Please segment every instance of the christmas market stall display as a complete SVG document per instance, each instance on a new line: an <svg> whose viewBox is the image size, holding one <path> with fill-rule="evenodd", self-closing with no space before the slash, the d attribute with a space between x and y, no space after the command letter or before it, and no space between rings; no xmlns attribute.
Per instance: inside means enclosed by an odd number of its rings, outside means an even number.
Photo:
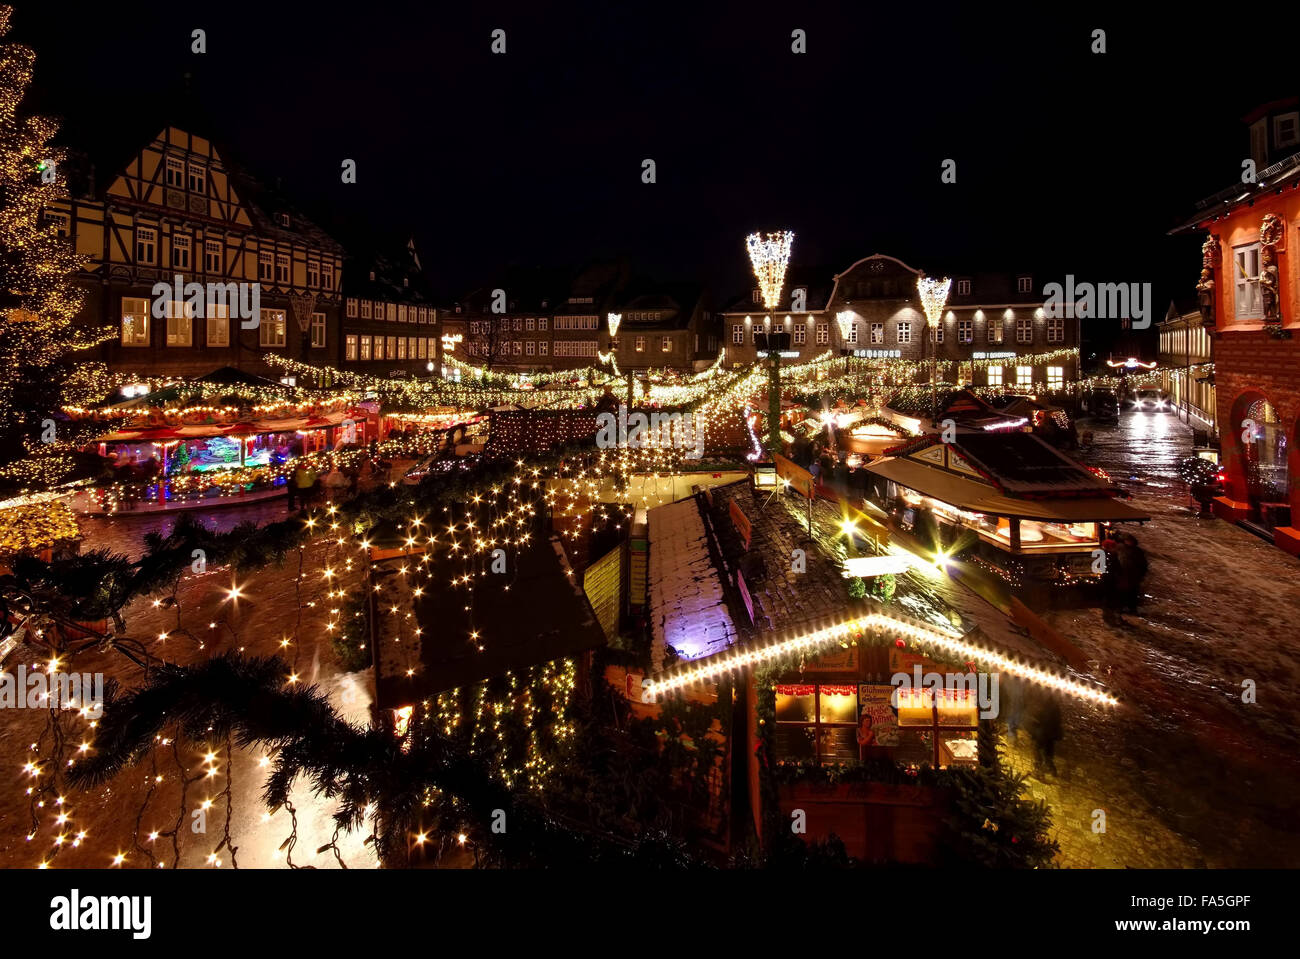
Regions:
<svg viewBox="0 0 1300 959"><path fill-rule="evenodd" d="M931 433L866 466L875 477L872 497L902 531L918 540L920 549L939 561L953 556L973 558L1017 587L1027 580L1068 583L1099 576L1094 558L1103 538L1103 524L1146 521L1151 517L1118 499L1119 488L1030 433L960 428L947 438Z"/></svg>
<svg viewBox="0 0 1300 959"><path fill-rule="evenodd" d="M996 713L996 678L1009 671L1069 694L1112 700L1107 694L1032 666L1021 650L1000 650L909 575L878 572L869 587L849 576L850 561L871 550L844 520L837 503L818 501L807 520L806 506L743 482L714 488L689 502L652 511L650 555L667 547L696 556L652 577L650 588L656 645L648 676L629 675L625 688L652 709L684 701L736 703L730 750L744 749L745 763L731 777L734 838L752 823L769 855L795 836L804 843L842 842L848 856L865 861L934 862L950 855L966 859L986 819L1018 823L1003 840L1022 864L1040 864L1050 858L1052 846L1036 816L1027 815L1017 784L1001 767L989 722ZM976 793L984 797L973 805L963 800ZM975 804L988 811L972 819Z"/></svg>
<svg viewBox="0 0 1300 959"><path fill-rule="evenodd" d="M236 497L277 495L300 457L328 458L332 454L361 449L375 433L378 416L376 405L355 393L321 394L277 384L233 370L234 379L219 373L99 408L65 410L74 419L115 424L115 428L96 437L88 448L99 455L102 468L97 486L77 495L76 507L90 513L110 513L148 500L172 508Z"/></svg>
<svg viewBox="0 0 1300 959"><path fill-rule="evenodd" d="M57 493L37 493L13 498L0 502L0 571L4 571L14 558L21 555L35 555L48 563L56 553L75 553L79 550L80 531L73 512Z"/></svg>

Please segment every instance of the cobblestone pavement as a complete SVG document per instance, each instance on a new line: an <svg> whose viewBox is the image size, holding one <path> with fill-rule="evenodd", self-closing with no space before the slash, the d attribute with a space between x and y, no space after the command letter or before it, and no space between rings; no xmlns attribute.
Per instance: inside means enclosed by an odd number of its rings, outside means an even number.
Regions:
<svg viewBox="0 0 1300 959"><path fill-rule="evenodd" d="M1294 690L1300 682L1294 621L1300 609L1300 564L1242 529L1221 521L1199 519L1187 507L1187 494L1177 478L1176 463L1190 452L1190 431L1171 416L1126 414L1117 427L1092 426L1097 443L1080 458L1103 467L1135 490L1135 504L1151 513L1153 521L1135 532L1151 562L1139 615L1126 617L1125 627L1106 625L1097 609L1053 611L1044 618L1084 650L1099 675L1124 704L1113 712L1071 702L1064 706L1065 736L1057 751L1058 776L1030 776L1029 790L1051 806L1065 866L1199 867L1293 867L1300 862L1300 831L1294 822L1295 797L1300 781L1300 722ZM1028 773L1034 763L1024 735L1008 752L1013 766ZM1257 683L1257 703L1242 703L1243 680ZM1106 833L1092 832L1096 809L1106 810Z"/></svg>
<svg viewBox="0 0 1300 959"><path fill-rule="evenodd" d="M219 775L191 784L182 810L177 765L168 758L155 771L147 761L124 772L93 796L69 792L65 807L37 809L39 826L33 839L27 787L31 780L20 770L46 722L44 710L11 710L0 727L0 759L12 776L0 793L0 861L8 866L35 865L48 855L60 830L69 838L55 860L56 867L107 867L118 852L128 854L123 866L149 866L146 853L132 848L132 835L139 814L143 846L156 847L159 858L171 863L171 843L164 837L151 844L146 837L152 831L164 832L180 823L181 867L204 867L221 841L226 813L224 791L230 771L222 744L212 743ZM126 609L127 635L146 639L152 652L173 662L192 663L237 647L249 655L281 655L301 682L318 684L341 714L357 724L369 724L373 685L370 671L348 675L339 668L325 628L331 604L321 570L324 559L343 570L334 548L315 543L304 552L301 584L297 561L261 570L240 584L246 596L235 609L225 598L231 581L231 570L214 568L202 575L186 575L178 594L185 625L195 632L192 638L177 630L177 612L139 600ZM284 866L287 852L280 848L293 829L286 808L268 816L260 798L265 776L260 751L234 749L232 831L240 868ZM297 811L298 842L287 850L296 865L338 866L331 852L315 852L331 840L333 803L312 795L310 788L300 783L291 799ZM145 516L82 520L83 549L108 548L137 558L143 551L143 535L173 522L171 517ZM243 521L263 522L285 517L282 501L220 510L204 515L204 521L224 531ZM102 671L129 686L139 681L139 671L116 653L92 651L78 658L77 671ZM375 866L374 856L357 835L340 840L340 853L349 866ZM6 670L34 664L36 647L22 645L6 664ZM188 775L204 772L203 754L182 750L178 756ZM155 773L165 777L143 814L139 813ZM214 801L204 817L194 818L194 811L208 798ZM352 587L360 576L354 570L343 578ZM224 867L231 865L228 849L218 853ZM61 811L71 817L64 825L56 821ZM87 836L76 845L71 844L83 829Z"/></svg>

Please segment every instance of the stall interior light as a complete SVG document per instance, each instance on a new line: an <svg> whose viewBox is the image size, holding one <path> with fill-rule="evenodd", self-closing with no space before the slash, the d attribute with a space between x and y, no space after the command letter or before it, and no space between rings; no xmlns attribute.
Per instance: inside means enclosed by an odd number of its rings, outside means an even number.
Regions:
<svg viewBox="0 0 1300 959"><path fill-rule="evenodd" d="M970 643L954 631L950 633L896 617L875 613L760 647L731 650L646 679L643 684L643 701L653 702L660 696L683 688L712 681L725 674L743 670L794 652L812 652L835 643L845 643L855 634L870 630L891 632L907 638L928 642L964 660L976 660L1021 678L1088 702L1110 706L1118 705L1116 697L1102 689L1015 659L1003 653Z"/></svg>

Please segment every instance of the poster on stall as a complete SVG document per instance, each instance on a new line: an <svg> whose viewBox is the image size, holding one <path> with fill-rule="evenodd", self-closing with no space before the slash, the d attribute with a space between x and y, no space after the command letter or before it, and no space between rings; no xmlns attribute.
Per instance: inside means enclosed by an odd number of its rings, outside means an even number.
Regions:
<svg viewBox="0 0 1300 959"><path fill-rule="evenodd" d="M889 685L876 685L862 684L859 688L860 721L858 732L858 743L863 748L875 746L892 747L899 745L899 733L897 715L891 703L894 688Z"/></svg>

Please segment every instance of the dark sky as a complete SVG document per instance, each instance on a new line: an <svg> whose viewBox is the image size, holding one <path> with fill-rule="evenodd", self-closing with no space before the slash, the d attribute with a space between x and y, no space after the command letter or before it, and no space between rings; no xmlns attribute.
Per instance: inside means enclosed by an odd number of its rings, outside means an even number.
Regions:
<svg viewBox="0 0 1300 959"><path fill-rule="evenodd" d="M187 71L212 137L263 178L283 177L285 189L347 244L349 230L379 240L415 234L436 286L453 296L488 278L499 263L579 266L590 257L623 253L660 278L705 278L729 295L747 280L742 236L753 229L793 228L796 262L841 270L863 255L886 251L927 270L1033 270L1038 277L1154 283L1160 315L1172 293L1189 294L1199 271L1198 240L1165 237L1196 200L1236 181L1248 146L1240 117L1253 105L1294 93L1281 43L1294 32L1251 15L1206 15L1186 6L1155 17L1136 3L991 12L991 4L713 4L618 3L553 11L548 4L267 3L28 4L16 13L11 37L37 49L36 103L66 118L63 140L95 152L132 150L172 118ZM344 157L358 161L358 184L339 182ZM190 31L206 29L208 53L190 53ZM506 29L507 54L490 53L491 30ZM1089 52L1094 27L1107 30L1106 54ZM957 160L957 183L939 182L944 158ZM790 52L795 27L807 31L807 55ZM657 183L640 182L645 157L657 163Z"/></svg>

